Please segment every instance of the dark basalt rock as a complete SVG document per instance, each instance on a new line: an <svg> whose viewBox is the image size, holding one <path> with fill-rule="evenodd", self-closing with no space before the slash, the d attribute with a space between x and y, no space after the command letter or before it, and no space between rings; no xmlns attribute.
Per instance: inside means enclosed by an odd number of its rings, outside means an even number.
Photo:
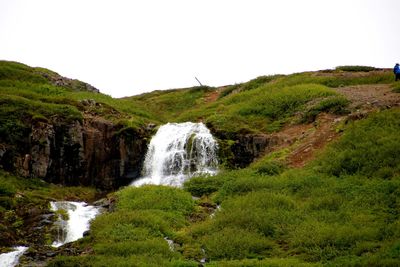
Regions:
<svg viewBox="0 0 400 267"><path fill-rule="evenodd" d="M229 133L219 132L214 130L213 135L219 139L220 151L220 161L224 164L231 168L245 168L250 164L256 159L264 155L272 150L276 146L282 142L276 135L268 134L235 133Z"/></svg>
<svg viewBox="0 0 400 267"><path fill-rule="evenodd" d="M143 160L147 147L147 133L141 129L121 129L121 127L101 118L91 117L83 120L83 122L77 121L66 124L61 121L47 122L33 122L29 133L20 140L18 144L8 144L3 142L0 136L0 167L24 177L35 177L42 178L48 182L71 186L81 185L86 186L93 186L105 191L111 191L121 186L129 184L133 179L139 177Z"/></svg>
<svg viewBox="0 0 400 267"><path fill-rule="evenodd" d="M247 166L253 162L257 158L265 154L269 150L267 149L277 145L279 140L274 136L262 134L248 134L244 135L238 135L235 143L232 147L232 151L235 156L234 160L234 164L236 167L243 168Z"/></svg>

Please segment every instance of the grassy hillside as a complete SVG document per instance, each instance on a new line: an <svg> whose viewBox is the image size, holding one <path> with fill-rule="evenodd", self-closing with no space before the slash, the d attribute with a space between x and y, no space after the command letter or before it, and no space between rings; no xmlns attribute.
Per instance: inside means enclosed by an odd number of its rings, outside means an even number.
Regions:
<svg viewBox="0 0 400 267"><path fill-rule="evenodd" d="M242 170L222 170L217 176L192 178L181 189L161 186L128 187L107 195L116 202L114 210L101 215L93 221L90 234L72 245L49 263L49 266L197 266L201 264L205 266L400 266L400 138L400 113L398 95L390 91L399 92L399 85L394 83L391 71L359 66L343 66L333 70L285 75L262 76L248 82L219 88L201 87L154 92L122 99L117 99L95 92L85 83L64 78L49 70L29 67L20 63L0 61L0 146L18 141L33 121L62 121L66 123L92 116L99 116L127 127L142 127L149 123L161 124L166 122L203 121L214 131L230 136L239 133L265 133L282 134L288 141ZM48 201L53 199L92 200L99 194L94 189L79 187L65 188L45 183L35 178L25 179L0 171L0 231L3 244L38 242L41 246L51 243L49 236L31 236L33 224L29 220L35 208L39 208L38 216L48 211ZM314 149L321 149L312 157L308 157L304 167L294 168L289 163L293 151L304 146L304 154L312 147L307 141L309 136L320 134L320 126L328 126L333 135L319 136L328 147L317 144ZM379 99L369 96L368 90L382 91Z"/></svg>
<svg viewBox="0 0 400 267"><path fill-rule="evenodd" d="M348 66L346 67L339 67L335 70L316 72L308 72L289 75L262 76L246 83L217 88L201 87L181 90L161 91L128 98L132 103L141 105L150 113L155 114L165 122L170 121L182 122L187 121L204 121L212 128L218 131L231 132L243 132L254 133L278 131L285 124L312 120L318 113L323 112L341 113L346 112L345 108L348 103L344 97L332 89L335 88L353 85L393 83L392 72L356 66ZM219 95L217 99L210 99L213 94Z"/></svg>
<svg viewBox="0 0 400 267"><path fill-rule="evenodd" d="M349 66L321 72L310 72L287 75L263 76L242 84L231 85L221 88L201 87L153 92L122 99L114 99L104 94L91 92L86 89L86 84L77 80L67 79L67 82L59 82L63 77L52 71L41 68L32 68L16 62L0 61L0 100L2 104L0 109L1 131L5 133L10 131L10 125L16 125L16 135L22 131L27 121L38 119L50 119L55 116L62 117L67 121L81 119L84 113L101 116L123 125L137 127L151 122L161 124L168 122L203 121L216 131L253 133L278 131L285 124L312 120L319 112L344 113L348 101L332 89L350 85L391 83L393 79L390 71L378 70L369 67ZM88 99L99 103L93 107L86 106L81 102Z"/></svg>
<svg viewBox="0 0 400 267"><path fill-rule="evenodd" d="M368 119L351 123L338 141L330 145L318 158L303 169L277 169L273 162L266 160L258 162L248 168L237 171L225 171L216 176L194 178L185 183L184 190L160 186L149 186L138 188L125 188L117 193L117 207L115 212L101 215L93 223L91 236L80 242L79 246L87 249L93 247L93 254L77 257L59 257L49 266L198 266L198 261L206 257L205 266L399 266L400 260L400 159L396 154L400 150L398 133L400 129L400 111L398 108L373 114ZM174 241L172 250L167 246L166 237ZM190 195L199 196L198 200L193 201Z"/></svg>
<svg viewBox="0 0 400 267"><path fill-rule="evenodd" d="M0 61L0 133L2 137L12 133L17 139L32 120L51 120L57 117L67 123L72 120L82 120L85 113L95 116L101 116L111 120L117 123L119 122L125 125L137 127L141 126L150 121L158 121L153 117L147 113L139 106L133 105L123 100L114 99L109 96L103 94L90 91L86 88L90 86L82 82L65 78L52 71L41 68L33 68L16 62ZM83 100L93 100L96 105L88 106L83 104ZM8 138L14 138L13 135Z"/></svg>

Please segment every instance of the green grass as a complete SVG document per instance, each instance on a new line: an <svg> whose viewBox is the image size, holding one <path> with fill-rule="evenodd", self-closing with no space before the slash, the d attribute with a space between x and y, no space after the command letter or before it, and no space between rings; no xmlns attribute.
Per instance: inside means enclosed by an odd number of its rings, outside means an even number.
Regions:
<svg viewBox="0 0 400 267"><path fill-rule="evenodd" d="M176 90L158 91L124 99L134 105L140 105L144 110L148 110L149 113L154 114L155 117L162 121L171 121L182 113L193 108L204 104L204 98L206 94L212 90L212 88L205 86L200 87L196 87L185 89Z"/></svg>
<svg viewBox="0 0 400 267"><path fill-rule="evenodd" d="M400 159L397 154L400 150L400 138L398 134L400 131L400 111L397 109L392 111L385 111L374 114L367 119L356 123L350 129L335 145L330 147L316 164L315 168L320 169L327 174L338 176L348 174L360 174L369 177L375 176L385 178L391 178L400 175Z"/></svg>
<svg viewBox="0 0 400 267"><path fill-rule="evenodd" d="M192 225L185 230L186 240L193 248L198 242L206 249L206 254L212 261L209 266L244 266L254 264L269 266L269 258L285 260L277 261L276 266L291 266L288 262L298 260L296 266L302 264L313 264L331 266L397 266L400 262L400 208L400 177L396 169L399 165L395 151L400 151L396 145L398 143L399 110L395 109L378 113L347 128L342 138L327 149L308 169L279 171L274 173L269 173L271 160L257 162L245 170L226 172L211 178L207 177L203 184L199 178L185 183L185 189L191 192L205 194L222 206L212 218ZM346 164L352 158L352 165L360 166L351 172L341 165L336 167L336 161ZM244 242L239 244L234 233L239 233ZM259 171L264 167L268 170L267 174ZM342 170L332 174L331 167L337 170ZM342 161L342 154L350 156ZM242 249L235 250L234 246Z"/></svg>
<svg viewBox="0 0 400 267"><path fill-rule="evenodd" d="M325 112L334 114L338 114L342 115L348 113L347 109L346 108L350 102L349 100L342 96L334 96L332 97L326 98L309 107L303 115L302 120L302 122L312 122L316 120L317 115L321 113L321 112Z"/></svg>
<svg viewBox="0 0 400 267"><path fill-rule="evenodd" d="M84 91L80 81L73 81L68 87L56 86L51 82L51 77L58 77L57 73L41 68L32 68L22 64L12 62L0 61L0 100L9 101L10 98L18 99L19 105L32 111L28 114L15 112L16 116L24 119L12 118L2 124L16 124L16 139L23 135L25 126L34 118L44 118L49 119L63 111L67 118L76 119L77 111L84 111L100 116L127 127L139 128L149 123L161 124L166 122L205 121L209 127L217 131L224 131L230 136L237 132L244 133L275 132L279 130L283 125L296 119L296 114L305 112L303 122L311 121L321 112L343 112L346 105L345 99L335 98L336 93L328 88L360 84L391 83L393 78L389 71L371 70L366 67L355 66L339 67L335 70L327 72L310 73L310 72L285 75L262 76L245 83L226 87L215 102L207 103L206 97L216 89L204 86L178 90L156 91L137 96L121 99L114 99L106 95ZM93 99L98 103L94 106L85 106L80 102L86 99ZM320 103L310 109L309 104L318 99ZM6 109L1 112L7 116L11 111ZM40 111L47 110L46 114ZM37 108L40 112L34 112ZM6 130L10 130L9 125Z"/></svg>
<svg viewBox="0 0 400 267"><path fill-rule="evenodd" d="M58 74L48 70L40 68L32 68L22 64L14 62L0 61L0 126L1 136L5 136L4 133L14 133L5 141L10 142L14 142L22 137L29 128L32 122L39 118L47 122L58 122L68 123L75 120L82 120L83 116L82 111L108 119L115 123L119 123L127 127L131 127L136 128L141 127L150 122L159 122L159 119L153 114L146 112L139 102L135 103L121 99L115 99L109 96L103 94L86 91L84 83L77 80L71 80L70 84L66 86L58 86L53 84L50 78L59 76ZM95 105L83 105L82 100L94 100Z"/></svg>
<svg viewBox="0 0 400 267"><path fill-rule="evenodd" d="M58 257L49 266L67 266L76 262L93 266L104 266L103 256L113 260L109 263L114 266L197 266L190 260L184 260L179 252L170 249L165 237L174 238L179 230L188 225L187 219L195 210L195 204L190 194L177 188L162 186L144 186L139 188L129 187L119 191L116 195L118 200L115 212L102 214L95 219L91 226L91 240L85 241L93 243L94 254L80 261L73 257ZM130 261L133 259L137 260L137 262ZM128 261L131 265L125 265Z"/></svg>
<svg viewBox="0 0 400 267"><path fill-rule="evenodd" d="M396 93L400 93L400 83L398 82L396 83L394 83L392 87L393 88L392 91Z"/></svg>
<svg viewBox="0 0 400 267"><path fill-rule="evenodd" d="M284 76L282 75L274 75L270 76L261 76L242 84L237 84L226 87L221 93L219 97L220 98L222 98L232 93L233 92L240 92L255 89L261 86L276 80L278 78Z"/></svg>
<svg viewBox="0 0 400 267"><path fill-rule="evenodd" d="M117 209L122 211L127 210L134 210L155 209L169 212L178 213L185 216L190 214L193 210L194 203L190 194L174 188L168 187L163 187L147 185L139 188L128 187L120 191L117 195L119 200Z"/></svg>
<svg viewBox="0 0 400 267"><path fill-rule="evenodd" d="M367 72L375 70L378 70L374 67L366 66L353 65L355 66L340 66L336 67L336 70L351 72Z"/></svg>
<svg viewBox="0 0 400 267"><path fill-rule="evenodd" d="M314 162L302 169L289 169L284 162L285 150L275 152L241 170L223 170L218 175L193 178L185 183L183 189L160 186L126 187L114 194L116 201L114 211L100 215L92 222L90 235L75 244L76 248L90 253L80 256L57 256L48 266L196 266L204 256L207 260L207 266L400 266L400 165L399 156L400 109L392 109L371 114L367 119L348 123L341 138L323 151ZM263 76L243 84L227 86L215 102L206 103L206 96L213 92L214 88L200 87L179 90L159 91L130 98L114 99L106 95L80 91L81 85L77 84L68 88L53 85L43 74L57 75L51 71L29 67L18 63L0 62L0 132L3 142L17 143L28 135L32 122L52 122L55 117L62 118L66 123L82 119L82 112L98 115L121 125L121 129L144 126L148 122L163 123L169 121L203 120L209 127L226 135L226 139L222 140L223 153L229 161L229 147L238 133L275 132L287 123L312 122L320 112L341 114L346 112L348 101L331 88L361 84L393 83L392 72L356 66L339 67L335 70L313 73L300 73L291 75ZM94 199L98 193L94 189L77 187L65 188L49 185L37 179L23 179L0 171L0 235L20 230L23 222L20 208L33 206L47 208L50 199ZM93 105L86 105L80 101L93 98ZM166 237L174 241L172 251L166 241ZM201 198L193 201L192 195Z"/></svg>
<svg viewBox="0 0 400 267"><path fill-rule="evenodd" d="M75 187L63 187L50 184L35 178L26 178L18 177L0 170L0 250L3 251L4 247L11 246L15 244L29 244L35 246L49 245L53 240L50 228L45 225L41 227L41 231L33 232L32 224L35 223L35 227L39 226L39 222L34 220L39 220L41 214L50 214L50 208L49 201L65 200L80 201L93 201L98 197L99 193L95 188Z"/></svg>
<svg viewBox="0 0 400 267"><path fill-rule="evenodd" d="M219 101L205 106L198 109L194 109L183 114L177 119L181 121L190 120L197 120L202 117L206 118L205 120L208 125L217 130L229 132L269 132L278 130L282 126L284 122L291 118L296 112L304 110L307 103L313 99L326 97L336 95L334 91L324 86L315 84L305 84L283 87L277 87L275 84L271 85L267 84L258 88L225 97Z"/></svg>
<svg viewBox="0 0 400 267"><path fill-rule="evenodd" d="M295 115L299 113L303 114L302 122L310 122L321 112L341 113L346 112L347 100L330 89L345 86L361 84L371 84L392 83L393 75L388 71L377 70L365 71L361 68L356 72L355 66L349 66L348 70L341 68L327 72L308 72L289 75L262 76L246 83L229 86L223 89L219 97L215 102L205 103L204 98L205 94L214 89L210 88L204 91L191 89L164 92L160 91L129 98L132 103L142 102L147 103L142 107L148 112L154 114L163 121L177 122L190 121L204 121L212 129L227 133L247 133L270 132L278 131L283 125L296 119Z"/></svg>
<svg viewBox="0 0 400 267"><path fill-rule="evenodd" d="M400 262L400 177L397 170L398 133L400 110L394 109L377 113L346 128L343 136L324 151L315 162L303 169L287 169L277 155L261 160L242 170L224 171L216 176L194 178L185 183L184 190L159 186L147 186L139 188L125 188L117 193L117 206L114 212L100 216L92 223L92 235L83 242L84 246L93 247L93 253L84 257L58 257L49 266L62 266L74 263L92 266L100 266L106 262L120 267L135 258L139 266L191 266L204 257L208 260L206 266L397 266ZM193 220L194 216L217 204L221 205L212 217L209 211ZM174 240L174 251L169 250L165 240L165 235ZM347 169L349 158L359 168ZM190 194L203 198L194 202ZM343 159L342 155L351 156Z"/></svg>

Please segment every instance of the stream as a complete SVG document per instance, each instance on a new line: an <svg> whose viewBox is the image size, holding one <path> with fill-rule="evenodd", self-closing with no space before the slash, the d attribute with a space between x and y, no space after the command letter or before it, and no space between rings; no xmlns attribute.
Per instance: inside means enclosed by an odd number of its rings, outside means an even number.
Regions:
<svg viewBox="0 0 400 267"><path fill-rule="evenodd" d="M85 231L89 230L90 225L90 221L96 217L101 211L101 208L89 205L84 202L57 201L59 202L50 202L51 208L58 215L58 219L55 223L57 230L57 239L53 242L52 246L57 247L61 246L67 243L75 241L83 237Z"/></svg>
<svg viewBox="0 0 400 267"><path fill-rule="evenodd" d="M217 157L218 145L211 133L203 123L197 123L188 122L184 123L169 123L161 126L151 140L145 159L144 166L143 177L133 182L132 185L139 186L146 184L167 185L172 186L181 187L186 180L194 176L203 175L215 175L218 170L218 161ZM84 233L90 229L90 221L102 212L102 208L94 206L88 205L84 202L57 201L55 202L50 202L51 210L56 214L57 218L54 224L56 238L52 244L53 247L59 247L63 245L77 240L83 237ZM12 252L0 254L0 267L13 267L17 265L20 257L25 253L28 248L20 246L15 248ZM165 236L165 239L171 250L174 250L174 241Z"/></svg>
<svg viewBox="0 0 400 267"><path fill-rule="evenodd" d="M13 247L14 251L13 251L6 253L0 254L0 266L3 267L12 267L16 266L19 262L19 259L24 253L28 248L29 247L19 246L17 247Z"/></svg>

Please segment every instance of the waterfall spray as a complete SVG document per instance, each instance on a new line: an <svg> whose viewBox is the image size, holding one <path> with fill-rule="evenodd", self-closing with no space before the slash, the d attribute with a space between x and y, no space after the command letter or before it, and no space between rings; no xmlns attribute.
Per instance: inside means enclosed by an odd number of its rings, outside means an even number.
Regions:
<svg viewBox="0 0 400 267"><path fill-rule="evenodd" d="M62 216L59 216L55 224L57 232L57 239L53 242L52 246L57 247L61 246L67 243L72 242L78 239L83 237L83 233L89 229L90 224L90 220L94 219L100 212L100 208L88 205L84 202L78 202L61 201L57 202L50 202L51 209L56 212L62 209L66 214L64 215L68 218L62 218Z"/></svg>
<svg viewBox="0 0 400 267"><path fill-rule="evenodd" d="M185 123L169 123L160 127L156 134L152 139L149 145L144 164L143 178L133 182L133 185L138 186L145 184L153 184L162 185L181 186L186 179L202 174L208 174L212 175L216 173L218 165L217 154L218 146L216 141L206 126L202 123L197 123L187 122Z"/></svg>

